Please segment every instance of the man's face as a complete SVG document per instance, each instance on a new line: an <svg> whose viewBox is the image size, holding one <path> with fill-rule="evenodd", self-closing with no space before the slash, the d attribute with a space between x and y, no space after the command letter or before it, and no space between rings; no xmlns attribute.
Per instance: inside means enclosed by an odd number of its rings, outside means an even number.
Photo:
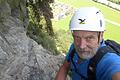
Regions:
<svg viewBox="0 0 120 80"><path fill-rule="evenodd" d="M93 57L96 53L97 50L99 46L98 37L98 32L86 31L76 31L78 30L74 31L73 32L74 44L76 51L81 59L87 59ZM101 40L102 36L100 33L100 42L102 39Z"/></svg>

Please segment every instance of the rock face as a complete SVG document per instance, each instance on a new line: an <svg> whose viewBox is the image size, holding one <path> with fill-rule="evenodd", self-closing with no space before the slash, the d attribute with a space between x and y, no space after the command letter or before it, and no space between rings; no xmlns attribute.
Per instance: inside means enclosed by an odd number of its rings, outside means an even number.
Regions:
<svg viewBox="0 0 120 80"><path fill-rule="evenodd" d="M39 45L33 40L26 36L26 29L28 25L28 18L26 6L26 1L24 0L0 0L0 80L54 80L55 75L57 70L59 69L59 65L58 64L62 62L64 60L63 57L64 56L57 56L49 55L50 52L46 50L40 45Z"/></svg>

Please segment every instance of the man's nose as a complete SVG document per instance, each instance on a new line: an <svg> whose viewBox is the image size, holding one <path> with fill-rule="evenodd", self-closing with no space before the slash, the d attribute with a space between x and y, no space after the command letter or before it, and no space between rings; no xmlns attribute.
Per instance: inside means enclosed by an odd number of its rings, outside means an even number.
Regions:
<svg viewBox="0 0 120 80"><path fill-rule="evenodd" d="M79 47L82 49L84 49L86 46L86 40L85 39L81 39L79 43Z"/></svg>

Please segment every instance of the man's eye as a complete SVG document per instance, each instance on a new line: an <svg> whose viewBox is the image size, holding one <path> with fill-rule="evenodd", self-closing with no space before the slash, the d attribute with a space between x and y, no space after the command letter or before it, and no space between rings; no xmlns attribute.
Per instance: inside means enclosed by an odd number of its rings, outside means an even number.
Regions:
<svg viewBox="0 0 120 80"><path fill-rule="evenodd" d="M92 36L86 38L87 40L91 40L95 38Z"/></svg>
<svg viewBox="0 0 120 80"><path fill-rule="evenodd" d="M79 39L79 37L75 36L74 39Z"/></svg>

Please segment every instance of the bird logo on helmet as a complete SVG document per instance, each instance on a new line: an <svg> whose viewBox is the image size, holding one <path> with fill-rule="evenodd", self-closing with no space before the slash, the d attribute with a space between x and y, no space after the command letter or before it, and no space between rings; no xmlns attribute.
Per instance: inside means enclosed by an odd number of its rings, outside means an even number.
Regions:
<svg viewBox="0 0 120 80"><path fill-rule="evenodd" d="M85 20L87 19L77 19L80 21L79 24L85 24Z"/></svg>

